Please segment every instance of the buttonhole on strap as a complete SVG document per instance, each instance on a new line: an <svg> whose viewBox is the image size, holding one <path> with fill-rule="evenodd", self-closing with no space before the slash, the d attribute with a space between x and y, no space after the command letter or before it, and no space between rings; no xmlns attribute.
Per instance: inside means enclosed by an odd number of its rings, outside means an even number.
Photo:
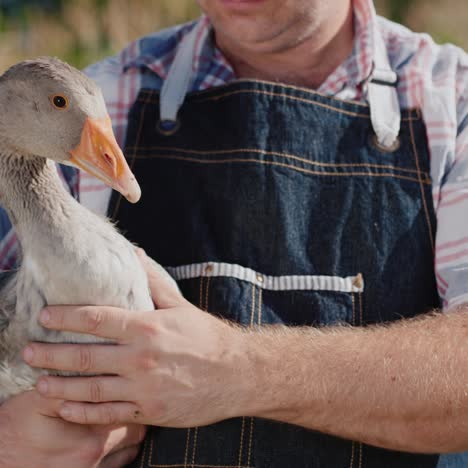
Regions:
<svg viewBox="0 0 468 468"><path fill-rule="evenodd" d="M399 81L399 77L393 70L389 69L382 69L378 68L374 65L371 73L369 77L369 82L374 84L393 87L397 87Z"/></svg>
<svg viewBox="0 0 468 468"><path fill-rule="evenodd" d="M163 135L166 136L170 136L174 134L179 130L180 126L180 121L178 120L159 120L156 127L158 132Z"/></svg>
<svg viewBox="0 0 468 468"><path fill-rule="evenodd" d="M371 79L370 82L371 83L379 85L393 87L397 87L399 82L399 77L397 77L395 81L392 82L374 78Z"/></svg>
<svg viewBox="0 0 468 468"><path fill-rule="evenodd" d="M398 136L395 140L391 145L387 146L382 145L379 141L377 136L374 132L370 137L370 144L377 149L382 152L389 153L391 153L399 149L401 144L400 138Z"/></svg>

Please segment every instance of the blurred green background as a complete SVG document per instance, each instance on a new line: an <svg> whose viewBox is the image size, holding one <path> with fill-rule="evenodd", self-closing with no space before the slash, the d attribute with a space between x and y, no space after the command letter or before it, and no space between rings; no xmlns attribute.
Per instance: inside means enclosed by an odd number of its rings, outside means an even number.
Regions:
<svg viewBox="0 0 468 468"><path fill-rule="evenodd" d="M40 55L55 55L79 67L83 67L106 55L117 52L130 41L149 32L196 17L199 13L195 0L0 0L0 72L19 60ZM428 32L439 42L451 42L468 49L468 0L375 0L378 12L415 30Z"/></svg>

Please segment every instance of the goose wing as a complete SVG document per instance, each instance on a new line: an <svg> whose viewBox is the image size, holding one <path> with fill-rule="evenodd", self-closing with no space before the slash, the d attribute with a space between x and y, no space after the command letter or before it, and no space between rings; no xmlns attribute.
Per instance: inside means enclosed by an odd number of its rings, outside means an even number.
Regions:
<svg viewBox="0 0 468 468"><path fill-rule="evenodd" d="M24 333L21 333L21 327L17 327L13 326L16 312L16 301L17 271L0 272L0 403L9 397L21 391L28 390L32 388L37 377L35 371L25 364L21 359L20 351L24 344Z"/></svg>
<svg viewBox="0 0 468 468"><path fill-rule="evenodd" d="M0 273L0 338L3 334L8 327L15 313L16 299L16 281L17 271L4 271ZM5 341L0 339L0 360L4 354Z"/></svg>

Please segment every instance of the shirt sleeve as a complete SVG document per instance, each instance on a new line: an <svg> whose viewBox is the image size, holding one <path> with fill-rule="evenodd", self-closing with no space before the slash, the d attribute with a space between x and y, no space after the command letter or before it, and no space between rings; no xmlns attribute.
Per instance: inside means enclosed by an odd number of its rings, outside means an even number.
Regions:
<svg viewBox="0 0 468 468"><path fill-rule="evenodd" d="M456 139L455 150L445 174L436 203L438 228L437 228L435 268L439 291L446 311L464 302L468 302L468 55L461 51L455 76L456 84Z"/></svg>

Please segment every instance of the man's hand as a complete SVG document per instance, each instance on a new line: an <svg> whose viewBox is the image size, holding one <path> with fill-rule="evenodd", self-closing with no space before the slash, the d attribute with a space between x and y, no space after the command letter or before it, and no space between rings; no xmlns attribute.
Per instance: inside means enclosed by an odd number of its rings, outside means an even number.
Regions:
<svg viewBox="0 0 468 468"><path fill-rule="evenodd" d="M138 425L103 426L87 426L74 424L63 420L58 416L62 401L44 398L34 390L16 396L3 403L0 409L0 467L5 468L13 468L31 466L39 468L56 468L60 467L75 468L120 468L131 462L136 456L145 432L144 426Z"/></svg>
<svg viewBox="0 0 468 468"><path fill-rule="evenodd" d="M242 376L246 359L242 343L244 333L190 304L149 261L142 258L148 273L154 301L159 310L150 312L138 312L106 307L48 307L41 315L41 323L49 328L90 334L115 340L116 345L69 345L32 343L23 355L31 366L68 371L84 372L100 375L95 377L42 377L36 386L43 396L67 400L59 412L65 420L85 424L141 423L159 426L186 427L206 424L242 414L242 399L246 394L243 388L252 380Z"/></svg>
<svg viewBox="0 0 468 468"><path fill-rule="evenodd" d="M190 305L160 274L151 268L149 275L155 303L162 310L140 313L104 307L50 307L47 327L89 333L116 340L118 345L50 345L35 343L31 345L32 355L27 362L39 367L104 374L108 376L71 378L45 377L37 384L45 396L67 400L60 414L68 421L105 424L131 421L171 427L198 426L237 416L254 416L280 421L389 449L421 453L440 453L466 451L468 438L467 354L468 305L447 314L433 314L413 320L403 320L390 325L359 328L341 326L317 329L310 327L265 327L261 330L243 330L229 325Z"/></svg>

